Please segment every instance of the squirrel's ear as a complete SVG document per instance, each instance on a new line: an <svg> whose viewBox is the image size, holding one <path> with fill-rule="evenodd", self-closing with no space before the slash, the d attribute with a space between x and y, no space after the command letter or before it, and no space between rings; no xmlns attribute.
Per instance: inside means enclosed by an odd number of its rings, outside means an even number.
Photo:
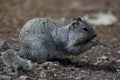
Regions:
<svg viewBox="0 0 120 80"><path fill-rule="evenodd" d="M73 22L76 21L76 17L72 19Z"/></svg>
<svg viewBox="0 0 120 80"><path fill-rule="evenodd" d="M81 17L77 17L77 21L82 21Z"/></svg>
<svg viewBox="0 0 120 80"><path fill-rule="evenodd" d="M77 23L75 22L74 22L70 25L69 26L69 30L73 29L77 27Z"/></svg>
<svg viewBox="0 0 120 80"><path fill-rule="evenodd" d="M75 19L74 17L72 21L74 22L78 22L82 21L81 17L75 17Z"/></svg>

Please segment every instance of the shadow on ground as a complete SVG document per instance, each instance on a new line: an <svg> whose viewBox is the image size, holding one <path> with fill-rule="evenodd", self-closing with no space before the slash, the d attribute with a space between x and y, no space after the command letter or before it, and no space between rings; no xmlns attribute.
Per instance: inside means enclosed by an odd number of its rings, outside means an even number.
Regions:
<svg viewBox="0 0 120 80"><path fill-rule="evenodd" d="M114 62L108 65L98 65L92 64L88 62L87 64L87 62L83 62L79 61L74 62L71 60L67 58L63 59L57 58L49 61L56 61L60 62L63 66L68 67L69 66L73 66L77 68L81 68L95 70L102 70L106 72L113 72L113 73L117 72L117 69L119 69L114 67L111 65L115 63Z"/></svg>

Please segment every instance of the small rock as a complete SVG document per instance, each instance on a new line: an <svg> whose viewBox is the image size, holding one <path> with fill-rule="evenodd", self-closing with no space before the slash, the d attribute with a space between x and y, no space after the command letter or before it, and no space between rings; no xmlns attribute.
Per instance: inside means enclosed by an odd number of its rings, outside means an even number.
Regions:
<svg viewBox="0 0 120 80"><path fill-rule="evenodd" d="M77 80L82 80L82 77L81 76L77 76L76 79Z"/></svg>
<svg viewBox="0 0 120 80"><path fill-rule="evenodd" d="M97 57L96 61L97 59L97 63L101 63L102 62L102 58L101 57Z"/></svg>
<svg viewBox="0 0 120 80"><path fill-rule="evenodd" d="M34 78L27 76L23 76L23 75L19 77L19 80L36 80Z"/></svg>
<svg viewBox="0 0 120 80"><path fill-rule="evenodd" d="M56 67L60 64L57 62L46 62L42 64L44 69L49 69L55 67Z"/></svg>
<svg viewBox="0 0 120 80"><path fill-rule="evenodd" d="M118 73L120 73L120 69L116 69Z"/></svg>
<svg viewBox="0 0 120 80"><path fill-rule="evenodd" d="M0 76L0 80L12 80L12 77L11 76L1 75Z"/></svg>
<svg viewBox="0 0 120 80"><path fill-rule="evenodd" d="M77 79L75 80L90 80L89 76L79 76L75 78Z"/></svg>
<svg viewBox="0 0 120 80"><path fill-rule="evenodd" d="M56 74L54 74L54 77L59 76Z"/></svg>
<svg viewBox="0 0 120 80"><path fill-rule="evenodd" d="M43 71L40 72L40 77L43 78L45 78L47 75L47 73Z"/></svg>
<svg viewBox="0 0 120 80"><path fill-rule="evenodd" d="M110 55L112 53L110 52L106 53Z"/></svg>
<svg viewBox="0 0 120 80"><path fill-rule="evenodd" d="M115 61L118 63L120 63L120 59L119 59Z"/></svg>
<svg viewBox="0 0 120 80"><path fill-rule="evenodd" d="M109 58L108 57L104 55L101 57L101 58L105 60Z"/></svg>
<svg viewBox="0 0 120 80"><path fill-rule="evenodd" d="M83 57L87 59L88 57L89 56L85 56Z"/></svg>
<svg viewBox="0 0 120 80"><path fill-rule="evenodd" d="M43 67L45 68L49 68L48 69L51 67L53 67L54 63L53 62L45 62L44 64L43 62Z"/></svg>
<svg viewBox="0 0 120 80"><path fill-rule="evenodd" d="M97 61L95 64L94 62L94 65L98 65Z"/></svg>
<svg viewBox="0 0 120 80"><path fill-rule="evenodd" d="M54 67L58 67L60 64L59 62L54 62Z"/></svg>
<svg viewBox="0 0 120 80"><path fill-rule="evenodd" d="M20 75L19 80L27 80L25 79L29 76L21 76Z"/></svg>

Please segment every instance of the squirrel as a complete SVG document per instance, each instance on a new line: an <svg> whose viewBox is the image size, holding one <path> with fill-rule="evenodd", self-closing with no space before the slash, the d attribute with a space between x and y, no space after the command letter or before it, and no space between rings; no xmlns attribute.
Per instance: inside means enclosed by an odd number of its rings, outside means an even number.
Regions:
<svg viewBox="0 0 120 80"><path fill-rule="evenodd" d="M9 49L7 51L1 53L0 57L2 59L3 62L6 65L6 69L4 70L6 72L8 73L8 71L7 71L8 69L12 69L12 71L14 71L14 72L10 72L10 74L18 74L18 69L22 69L27 71L29 71L33 69L33 65L32 62L30 60L24 59L23 58L20 58L20 56L17 54L17 52L14 50L13 49ZM5 70L6 70L6 71Z"/></svg>
<svg viewBox="0 0 120 80"><path fill-rule="evenodd" d="M40 18L34 18L28 21L23 27L20 33L19 38L21 50L19 53L19 56L23 58L27 59L41 63L42 63L50 59L58 57L62 55L78 55L84 52L94 46L97 45L98 41L93 39L97 36L97 35L92 27L87 23L79 17L75 17L68 25L64 26L62 26L58 23L51 19L47 18L42 18L38 17Z"/></svg>

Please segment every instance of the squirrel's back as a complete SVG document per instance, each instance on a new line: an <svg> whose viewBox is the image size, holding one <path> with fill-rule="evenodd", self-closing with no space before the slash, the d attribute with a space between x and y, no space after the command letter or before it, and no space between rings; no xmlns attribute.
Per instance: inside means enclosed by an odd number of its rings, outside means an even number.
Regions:
<svg viewBox="0 0 120 80"><path fill-rule="evenodd" d="M38 38L45 35L46 34L52 34L50 33L59 27L60 27L62 26L58 23L53 21L53 20L46 18L34 18L30 20L23 26L23 27L21 31L19 37L21 42L22 40L23 42L24 37L26 39Z"/></svg>
<svg viewBox="0 0 120 80"><path fill-rule="evenodd" d="M56 28L61 26L60 25L60 24L57 23L50 19L46 18L34 18L29 21L24 25L22 30L21 33L25 32L28 33L34 33L32 34L39 33L37 34L43 33L50 32Z"/></svg>

